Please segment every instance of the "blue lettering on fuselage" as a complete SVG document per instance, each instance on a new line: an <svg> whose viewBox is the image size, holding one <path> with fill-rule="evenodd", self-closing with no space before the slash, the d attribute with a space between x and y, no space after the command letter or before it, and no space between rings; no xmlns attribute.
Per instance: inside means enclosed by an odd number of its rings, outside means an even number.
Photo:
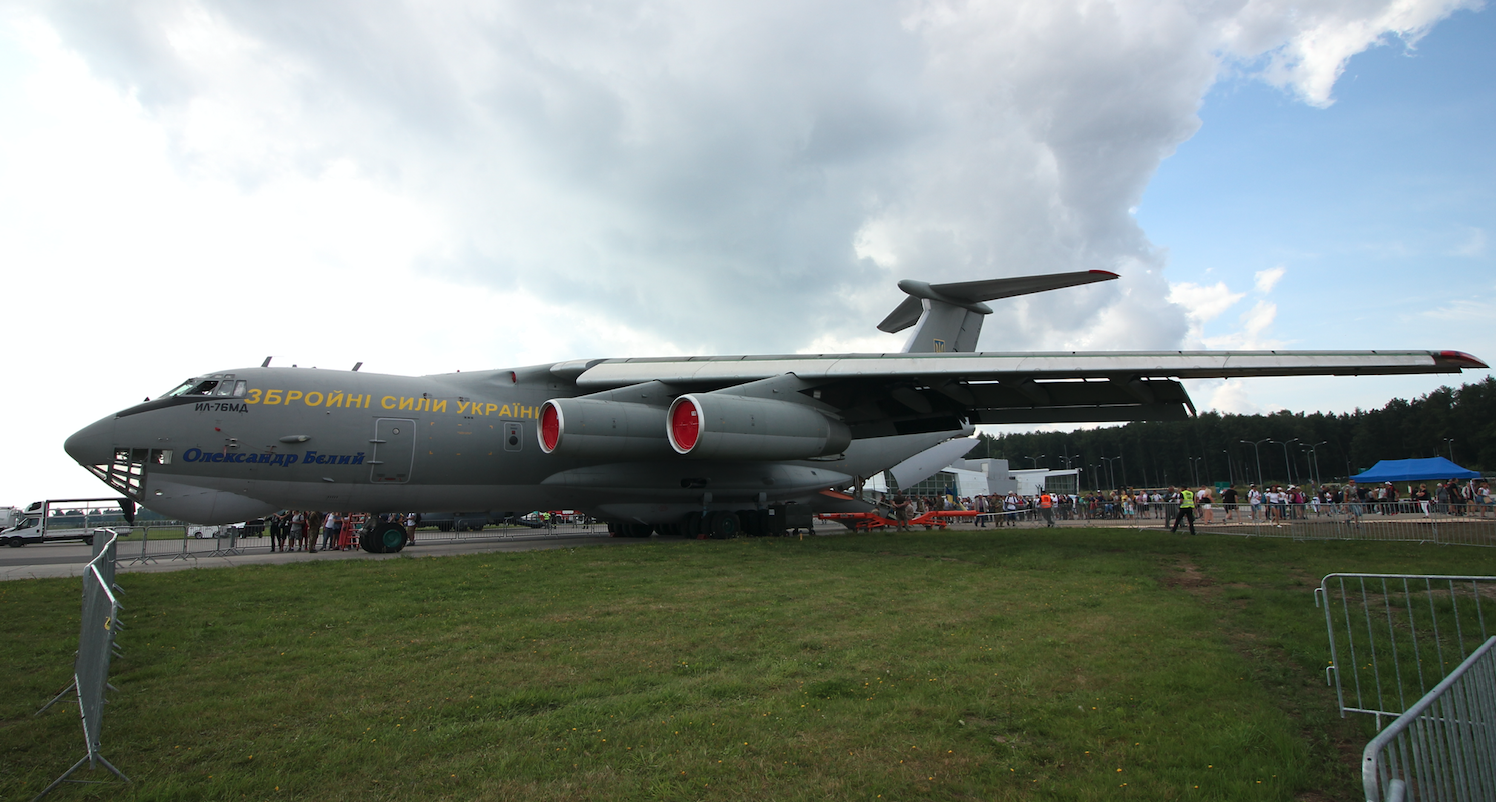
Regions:
<svg viewBox="0 0 1496 802"><path fill-rule="evenodd" d="M277 465L289 467L297 464L358 465L364 464L365 452L341 455L333 454L320 454L315 451L308 451L304 455L294 454L221 452L207 452L195 447L184 451L181 458L185 463L221 463Z"/></svg>

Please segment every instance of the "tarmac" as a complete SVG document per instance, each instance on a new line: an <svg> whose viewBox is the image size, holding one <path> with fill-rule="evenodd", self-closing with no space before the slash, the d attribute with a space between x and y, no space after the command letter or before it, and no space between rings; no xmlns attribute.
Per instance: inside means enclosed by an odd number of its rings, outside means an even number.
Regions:
<svg viewBox="0 0 1496 802"><path fill-rule="evenodd" d="M135 560L140 541L122 541L117 548L117 574L151 573L257 564L283 564L313 561L346 560L379 560L439 557L455 555L642 543L647 539L615 538L590 530L558 530L548 535L453 539L441 533L418 532L415 544L396 554L371 554L361 550L301 552L270 552L268 537L239 540L240 554L213 553L213 549L188 556L164 555L145 562ZM70 543L35 544L13 549L0 549L0 580L79 577L93 555L90 545Z"/></svg>
<svg viewBox="0 0 1496 802"><path fill-rule="evenodd" d="M345 560L383 560L595 546L611 546L647 543L660 538L613 538L595 529L558 528L547 534L528 534L490 537L468 536L458 539L444 532L418 531L416 542L397 554L372 554L362 551L270 552L268 537L240 539L238 553L228 554L214 548L222 542L190 541L193 550L186 554L162 553L146 561L139 561L140 541L122 541L118 548L117 574L152 573L256 564L285 564L312 561ZM0 580L80 577L92 554L91 547L78 543L31 544L17 549L0 549ZM1150 528L1166 527L1170 522L1162 519L1055 520L1056 527L1107 527ZM979 527L963 522L952 529L1001 533L1045 528L1042 520L1025 520L1016 527ZM816 535L851 534L839 524L823 522L817 527Z"/></svg>

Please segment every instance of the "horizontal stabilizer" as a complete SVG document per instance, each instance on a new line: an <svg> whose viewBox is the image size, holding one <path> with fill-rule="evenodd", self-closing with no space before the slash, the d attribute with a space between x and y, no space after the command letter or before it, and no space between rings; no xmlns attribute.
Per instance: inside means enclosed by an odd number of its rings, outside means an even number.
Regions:
<svg viewBox="0 0 1496 802"><path fill-rule="evenodd" d="M943 442L896 465L888 470L898 488L909 488L947 467L970 452L980 441L976 438L960 438Z"/></svg>
<svg viewBox="0 0 1496 802"><path fill-rule="evenodd" d="M877 328L891 334L905 329L917 323L923 311L922 299L940 302L988 315L992 310L981 302L1116 279L1119 275L1106 271L1092 270L1075 272L938 284L907 280L900 281L898 287L909 295Z"/></svg>

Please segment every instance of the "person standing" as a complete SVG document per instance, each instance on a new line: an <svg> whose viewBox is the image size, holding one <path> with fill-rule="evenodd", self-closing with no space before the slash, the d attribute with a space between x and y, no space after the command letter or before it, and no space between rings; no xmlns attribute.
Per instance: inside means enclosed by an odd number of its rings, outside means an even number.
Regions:
<svg viewBox="0 0 1496 802"><path fill-rule="evenodd" d="M1346 512L1354 521L1359 522L1363 513L1364 490L1358 487L1354 479L1350 479L1344 490L1344 497L1346 504Z"/></svg>
<svg viewBox="0 0 1496 802"><path fill-rule="evenodd" d="M307 553L316 553L317 549L316 547L318 535L321 530L324 517L323 513L319 511L308 511L306 515L306 526L305 535L307 542Z"/></svg>
<svg viewBox="0 0 1496 802"><path fill-rule="evenodd" d="M1174 520L1171 532L1177 532L1181 520L1188 520L1190 535L1195 535L1194 517L1195 495L1193 491L1187 488L1179 492L1179 510Z"/></svg>
<svg viewBox="0 0 1496 802"><path fill-rule="evenodd" d="M1238 495L1235 486L1229 486L1222 492L1222 499L1224 507L1224 520L1236 520L1236 512Z"/></svg>
<svg viewBox="0 0 1496 802"><path fill-rule="evenodd" d="M1055 527L1053 515L1053 496L1046 490L1039 495L1039 506L1046 523L1046 527Z"/></svg>
<svg viewBox="0 0 1496 802"><path fill-rule="evenodd" d="M327 551L336 548L338 539L342 526L342 516L336 511L328 513L322 532L323 537L322 544L322 550Z"/></svg>
<svg viewBox="0 0 1496 802"><path fill-rule="evenodd" d="M306 524L306 516L305 511L292 511L291 518L289 539L290 541L290 550L295 551L301 548L305 538Z"/></svg>
<svg viewBox="0 0 1496 802"><path fill-rule="evenodd" d="M1419 485L1418 489L1411 494L1412 501L1415 503L1417 511L1421 511L1425 517L1430 517L1431 509L1431 495L1425 483Z"/></svg>
<svg viewBox="0 0 1496 802"><path fill-rule="evenodd" d="M404 524L407 534L408 544L414 545L415 541L415 534L418 523L418 514L414 512L409 512L405 515Z"/></svg>
<svg viewBox="0 0 1496 802"><path fill-rule="evenodd" d="M897 494L894 498L891 508L896 524L896 531L901 532L905 532L909 531L908 526L912 504L910 500L902 494Z"/></svg>

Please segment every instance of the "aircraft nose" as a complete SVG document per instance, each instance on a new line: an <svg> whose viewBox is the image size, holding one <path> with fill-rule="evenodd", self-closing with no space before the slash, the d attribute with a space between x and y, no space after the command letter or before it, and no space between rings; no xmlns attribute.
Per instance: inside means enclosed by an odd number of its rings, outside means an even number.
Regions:
<svg viewBox="0 0 1496 802"><path fill-rule="evenodd" d="M114 417L109 417L98 421L80 430L67 438L64 444L65 451L82 466L89 466L108 464L114 459Z"/></svg>

